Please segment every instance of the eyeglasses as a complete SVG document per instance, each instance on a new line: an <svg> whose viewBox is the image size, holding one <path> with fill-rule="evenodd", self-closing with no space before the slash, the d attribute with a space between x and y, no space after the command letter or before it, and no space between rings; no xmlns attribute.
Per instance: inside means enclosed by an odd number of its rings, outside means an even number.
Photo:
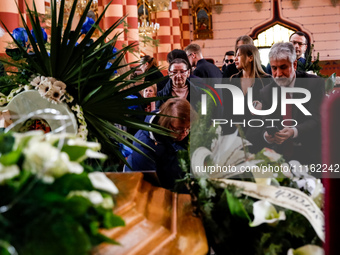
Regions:
<svg viewBox="0 0 340 255"><path fill-rule="evenodd" d="M291 42L293 45L298 44L299 46L306 45L308 44L300 42L295 41L291 41Z"/></svg>
<svg viewBox="0 0 340 255"><path fill-rule="evenodd" d="M171 124L170 127L170 128L174 133L179 134L184 134L182 133L187 134L189 134L190 130L190 126L189 128L179 129L174 128Z"/></svg>
<svg viewBox="0 0 340 255"><path fill-rule="evenodd" d="M178 70L174 71L169 71L169 74L172 76L174 76L178 74L183 75L183 76L187 74L188 70Z"/></svg>
<svg viewBox="0 0 340 255"><path fill-rule="evenodd" d="M234 59L227 59L223 61L226 61L224 62L228 64L230 61L231 65L234 61Z"/></svg>

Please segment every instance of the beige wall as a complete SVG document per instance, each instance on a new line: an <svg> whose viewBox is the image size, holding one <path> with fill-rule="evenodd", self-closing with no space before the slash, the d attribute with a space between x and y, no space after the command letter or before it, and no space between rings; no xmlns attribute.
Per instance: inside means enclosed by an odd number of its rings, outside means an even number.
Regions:
<svg viewBox="0 0 340 255"><path fill-rule="evenodd" d="M300 0L298 9L294 9L291 0L278 0L281 17L286 20L302 27L304 32L308 33L314 46L313 58L317 56L318 51L320 55L320 60L326 61L329 60L340 60L340 8L339 4L335 7L331 4L331 0ZM213 58L217 66L220 66L225 52L234 49L235 40L238 36L246 34L251 34L254 29L272 19L273 0L262 0L263 4L260 12L256 11L254 4L254 0L222 0L223 8L221 14L217 14L213 9L213 20L214 40L199 40L193 41L203 47L203 53L205 58ZM194 37L191 31L191 39Z"/></svg>

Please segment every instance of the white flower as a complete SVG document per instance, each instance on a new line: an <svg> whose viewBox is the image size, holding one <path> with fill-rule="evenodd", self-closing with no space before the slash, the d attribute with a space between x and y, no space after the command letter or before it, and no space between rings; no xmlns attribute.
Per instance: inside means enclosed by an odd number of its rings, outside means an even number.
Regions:
<svg viewBox="0 0 340 255"><path fill-rule="evenodd" d="M34 78L30 83L32 86L37 87L40 85L41 81L41 80L40 76L38 76Z"/></svg>
<svg viewBox="0 0 340 255"><path fill-rule="evenodd" d="M88 131L86 126L84 125L80 125L78 129L79 132L86 132L87 134Z"/></svg>
<svg viewBox="0 0 340 255"><path fill-rule="evenodd" d="M80 111L80 107L77 103L76 105L71 107L72 110L76 112L79 112Z"/></svg>
<svg viewBox="0 0 340 255"><path fill-rule="evenodd" d="M281 166L282 170L282 174L286 177L289 178L293 178L293 174L291 172L290 165L286 163L283 163Z"/></svg>
<svg viewBox="0 0 340 255"><path fill-rule="evenodd" d="M323 255L325 254L323 248L315 245L305 245L295 250L292 248L288 250L287 255Z"/></svg>
<svg viewBox="0 0 340 255"><path fill-rule="evenodd" d="M277 153L273 150L268 148L265 148L265 152L264 150L263 155L267 157L270 161L274 162L278 161L281 157L281 155Z"/></svg>
<svg viewBox="0 0 340 255"><path fill-rule="evenodd" d="M105 197L103 200L102 204L100 205L104 208L107 209L111 209L114 205L112 198L113 197Z"/></svg>
<svg viewBox="0 0 340 255"><path fill-rule="evenodd" d="M261 200L256 202L253 205L253 209L254 221L249 224L251 227L255 227L260 225L263 223L274 223L280 220L285 220L286 218L285 213L281 210L278 214L275 208L272 204L265 200Z"/></svg>
<svg viewBox="0 0 340 255"><path fill-rule="evenodd" d="M299 161L294 160L290 160L289 163L291 167L293 174L297 177L309 177L310 175L308 173L308 167L305 165L301 165Z"/></svg>
<svg viewBox="0 0 340 255"><path fill-rule="evenodd" d="M32 88L33 87L29 85L25 85L24 88L25 91L31 90Z"/></svg>
<svg viewBox="0 0 340 255"><path fill-rule="evenodd" d="M7 101L6 97L0 97L0 106L1 106L7 103Z"/></svg>
<svg viewBox="0 0 340 255"><path fill-rule="evenodd" d="M46 96L46 95L49 91L52 86L52 84L50 82L46 81L43 82L42 81L38 87L37 87L39 92L41 96Z"/></svg>
<svg viewBox="0 0 340 255"><path fill-rule="evenodd" d="M52 85L49 90L45 95L48 99L52 100L52 102L60 103L62 100L63 94L64 96L64 91L62 90L58 87L56 87Z"/></svg>
<svg viewBox="0 0 340 255"><path fill-rule="evenodd" d="M71 191L68 195L67 197L70 198L74 196L78 196L83 197L89 200L92 204L97 205L103 203L103 197L100 192L96 191Z"/></svg>
<svg viewBox="0 0 340 255"><path fill-rule="evenodd" d="M90 148L93 150L100 150L101 146L99 143L95 142L91 142L85 141L81 139L77 138L73 139L71 139L67 141L67 144L71 146L80 146Z"/></svg>
<svg viewBox="0 0 340 255"><path fill-rule="evenodd" d="M94 188L105 191L112 194L118 194L118 190L117 188L111 180L102 172L91 172L93 173L89 173L88 176Z"/></svg>
<svg viewBox="0 0 340 255"><path fill-rule="evenodd" d="M83 141L87 140L87 136L88 132L79 132L78 130L77 137L79 137L81 139L85 140Z"/></svg>
<svg viewBox="0 0 340 255"><path fill-rule="evenodd" d="M52 86L57 80L55 78L51 77L46 77L45 81L46 80L50 82L51 82Z"/></svg>
<svg viewBox="0 0 340 255"><path fill-rule="evenodd" d="M58 178L67 173L74 173L79 174L83 172L83 167L76 162L71 162L67 153L58 151L58 149L47 142L34 142L30 141L28 145L24 150L25 159L23 164L23 168L31 171L39 176L42 180L50 183L51 181L53 182L54 178Z"/></svg>
<svg viewBox="0 0 340 255"><path fill-rule="evenodd" d="M70 197L78 196L83 197L87 199L94 205L101 206L106 209L112 209L113 205L114 205L113 201L111 197L103 197L101 193L97 191L89 191L81 190L77 190L75 191L71 191L67 196L67 198L72 198Z"/></svg>
<svg viewBox="0 0 340 255"><path fill-rule="evenodd" d="M65 93L66 89L66 84L64 82L60 81L56 81L53 83L53 87L56 87L61 88L59 89Z"/></svg>
<svg viewBox="0 0 340 255"><path fill-rule="evenodd" d="M91 150L92 149L87 149L86 152L86 156L90 158L105 159L108 157L105 154Z"/></svg>
<svg viewBox="0 0 340 255"><path fill-rule="evenodd" d="M17 165L3 166L0 162L0 184L2 184L7 180L11 179L16 176L19 175L20 171L19 167Z"/></svg>

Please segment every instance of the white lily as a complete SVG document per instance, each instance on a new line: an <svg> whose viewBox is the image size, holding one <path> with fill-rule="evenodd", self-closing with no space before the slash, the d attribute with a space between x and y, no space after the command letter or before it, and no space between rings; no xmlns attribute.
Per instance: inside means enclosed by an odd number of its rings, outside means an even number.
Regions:
<svg viewBox="0 0 340 255"><path fill-rule="evenodd" d="M119 191L112 181L102 172L91 172L93 173L89 173L88 176L94 188L105 191L114 195L114 194L118 194Z"/></svg>
<svg viewBox="0 0 340 255"><path fill-rule="evenodd" d="M323 255L325 254L323 248L315 245L305 245L295 250L291 248L291 249L288 250L287 255Z"/></svg>
<svg viewBox="0 0 340 255"><path fill-rule="evenodd" d="M251 227L255 227L260 225L263 223L274 223L280 220L285 220L286 218L285 213L281 210L278 214L274 206L269 202L265 200L261 200L256 202L253 205L253 209L254 221L249 224Z"/></svg>

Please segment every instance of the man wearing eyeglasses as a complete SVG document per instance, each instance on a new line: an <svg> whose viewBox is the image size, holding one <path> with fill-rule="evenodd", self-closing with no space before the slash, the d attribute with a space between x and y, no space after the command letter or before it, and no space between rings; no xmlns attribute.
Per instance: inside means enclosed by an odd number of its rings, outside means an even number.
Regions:
<svg viewBox="0 0 340 255"><path fill-rule="evenodd" d="M308 38L306 34L300 31L297 31L291 35L289 40L294 46L296 52L297 60L297 70L300 71L306 71L305 67L307 62L306 58L308 46ZM271 68L269 63L267 66L267 73L272 74Z"/></svg>
<svg viewBox="0 0 340 255"><path fill-rule="evenodd" d="M296 52L297 58L297 60L303 64L304 65L306 64L306 60L305 55L307 49L308 43L308 39L305 33L301 32L302 31L297 31L290 36L290 41L294 46Z"/></svg>
<svg viewBox="0 0 340 255"><path fill-rule="evenodd" d="M235 57L234 51L229 51L225 53L224 59L223 61L224 63L222 67L222 73L224 72L227 66L233 63L234 63Z"/></svg>

